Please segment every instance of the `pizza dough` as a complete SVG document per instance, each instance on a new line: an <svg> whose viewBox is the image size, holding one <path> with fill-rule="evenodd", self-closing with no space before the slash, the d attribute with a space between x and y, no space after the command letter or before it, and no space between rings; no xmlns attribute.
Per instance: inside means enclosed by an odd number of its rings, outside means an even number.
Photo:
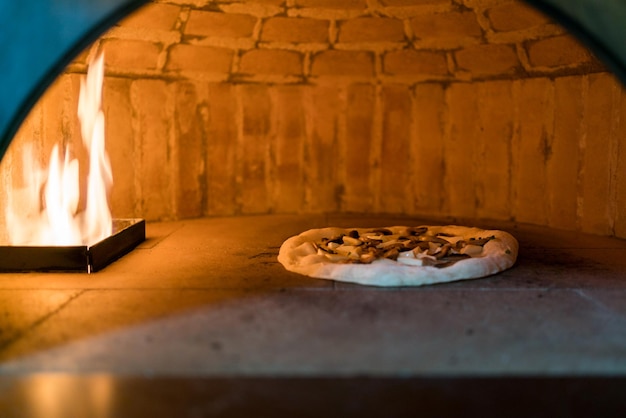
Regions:
<svg viewBox="0 0 626 418"><path fill-rule="evenodd" d="M380 237L375 228L326 228L309 230L286 240L280 248L278 260L287 270L312 277L375 286L417 286L483 277L503 271L514 265L518 252L518 241L511 235L503 231L448 225L450 226L428 226L418 227L423 233L419 236L415 236L415 227L398 226L386 228L387 239ZM337 255L324 244L332 240L339 243L347 235L347 243L357 243L350 240L350 235L361 237L365 240L380 239L380 244L375 246L383 249L390 240L400 241L403 239L430 240L450 243L445 247L454 248L449 252L459 254L453 262L440 264L438 266L428 265L435 256L428 256L434 251L418 248L411 251L402 251L393 259L376 257L374 261L362 262L357 255L350 260L345 251ZM472 241L484 243L483 245L472 245Z"/></svg>

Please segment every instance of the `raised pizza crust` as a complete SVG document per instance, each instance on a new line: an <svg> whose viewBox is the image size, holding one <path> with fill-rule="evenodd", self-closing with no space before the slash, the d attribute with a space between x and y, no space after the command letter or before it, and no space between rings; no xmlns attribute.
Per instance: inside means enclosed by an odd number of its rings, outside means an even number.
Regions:
<svg viewBox="0 0 626 418"><path fill-rule="evenodd" d="M518 241L511 235L503 231L448 225L450 226L428 226L428 234L445 234L454 235L456 239L468 239L485 236L495 237L484 244L482 253L478 256L460 260L448 267L418 266L404 264L388 259L378 259L369 264L334 263L315 249L314 243L326 238L340 235L356 229L361 235L372 228L333 228L311 229L286 240L280 248L278 260L287 270L312 277L375 286L418 286L484 277L506 270L514 265L518 252ZM407 230L405 226L388 227L394 233Z"/></svg>

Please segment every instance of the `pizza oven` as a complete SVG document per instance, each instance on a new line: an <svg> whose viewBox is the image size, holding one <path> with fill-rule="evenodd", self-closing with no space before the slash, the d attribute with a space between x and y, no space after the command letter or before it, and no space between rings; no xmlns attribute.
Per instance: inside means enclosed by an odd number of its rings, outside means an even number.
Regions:
<svg viewBox="0 0 626 418"><path fill-rule="evenodd" d="M97 273L40 272L0 273L0 283L0 404L31 416L66 416L92 410L103 416L171 415L196 412L238 416L248 411L318 416L335 411L375 415L384 410L407 416L416 408L453 417L464 411L575 415L618 410L626 372L626 146L626 98L622 83L626 78L622 23L626 7L610 1L508 0L193 0L36 1L20 4L2 0L3 65L0 69L0 185L0 238L6 242L13 221L5 207L26 213L18 198L28 175L47 163L55 143L70 151L85 168L89 158L83 149L77 112L81 82L94 55L104 53L102 103L107 151L114 179L108 202L114 218L145 218L147 239L139 247ZM275 259L282 241L305 230L326 226L386 226L391 225L456 224L506 230L517 237L521 248L515 268L483 279L416 288L373 288L304 277L285 271Z"/></svg>

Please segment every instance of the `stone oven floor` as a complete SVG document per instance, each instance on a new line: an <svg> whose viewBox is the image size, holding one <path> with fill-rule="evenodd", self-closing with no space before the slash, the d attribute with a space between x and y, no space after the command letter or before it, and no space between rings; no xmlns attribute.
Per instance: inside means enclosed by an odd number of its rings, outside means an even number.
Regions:
<svg viewBox="0 0 626 418"><path fill-rule="evenodd" d="M503 222L484 222L479 226L506 229L521 242L518 263L510 270L488 278L417 288L374 288L309 278L285 271L275 259L283 239L307 229L324 226L379 226L432 223L424 219L335 215L291 216L273 215L218 218L147 224L147 240L134 251L96 274L67 273L0 274L0 411L14 411L6 416L70 416L62 413L48 415L52 408L89 408L97 403L100 416L134 416L127 411L157 409L142 416L203 416L188 411L219 412L241 417L261 407L289 406L284 416L316 416L309 405L318 403L313 393L331 400L341 395L343 411L373 412L381 395L394 400L443 400L456 394L486 389L516 393L531 386L553 391L555 383L571 380L587 394L608 396L626 376L626 241ZM579 393L568 384L563 393L574 401Z"/></svg>

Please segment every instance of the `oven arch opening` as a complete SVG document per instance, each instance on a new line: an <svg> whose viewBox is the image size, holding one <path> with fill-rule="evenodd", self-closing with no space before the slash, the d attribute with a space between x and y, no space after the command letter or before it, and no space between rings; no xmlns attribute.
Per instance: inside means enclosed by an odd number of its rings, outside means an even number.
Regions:
<svg viewBox="0 0 626 418"><path fill-rule="evenodd" d="M350 68L351 61L366 63L353 73L355 82L323 83L320 91L291 74L279 80L267 73L270 60L252 59L244 54L237 57L239 67L251 70L225 80L217 78L186 80L179 73L192 69L172 66L174 76L158 78L149 69L142 80L130 82L123 70L113 74L109 93L123 105L108 107L117 117L116 129L124 130L123 125L140 127L138 142L151 135L157 149L154 166L142 181L133 178L119 194L118 203L127 195L135 193L133 207L125 206L124 210L148 212L148 220L231 214L331 210L421 214L438 213L458 217L507 219L620 236L616 201L604 207L580 206L581 195L586 202L601 200L588 186L560 182L561 175L552 173L551 204L540 211L532 209L547 191L526 181L522 191L501 185L515 176L531 176L537 170L550 170L518 158L515 164L527 171L511 172L512 158L492 160L492 156L510 154L511 140L523 144L524 151L560 167L574 177L580 173L580 158L593 157L591 142L583 144L579 138L572 148L558 138L578 137L599 123L590 113L575 130L555 116L549 108L558 102L568 107L563 114L577 120L591 105L588 98L618 114L621 98L618 84L598 68L593 60L577 68L519 76L528 70L522 62L495 75L471 60L471 53L420 54L418 62L428 62L427 71L445 73L439 78L430 76L403 84L390 76L390 82L373 82L368 73L358 73L368 66L384 73L412 59L395 50L386 55L336 48L332 51L313 51L303 57L311 76L328 75L338 63ZM400 182L385 175L403 165L410 165L413 154L420 166L427 166L435 181L416 180L408 175ZM50 95L68 101L66 93L76 87L76 75L84 69L78 64ZM368 137L364 146L377 149L371 157L350 157L348 137ZM242 174L211 172L221 156L236 166L241 155L252 159L238 168ZM306 174L298 164L327 153L337 166L326 170L321 163ZM604 194L608 200L617 193L615 161L610 168ZM519 47L503 48L498 39L493 54L519 60ZM281 65L301 64L288 49L273 54ZM156 167L169 158L177 160L167 176L175 177L171 184ZM234 135L241 144L229 149L225 138L217 145L206 139L217 136ZM534 125L526 122L527 109L547 108L539 113L543 119ZM491 8L482 8L477 18L490 20L495 32L508 32L495 28ZM218 70L227 58L213 48L212 66ZM428 135L440 136L447 149L432 149ZM133 187L149 178L156 179L140 196ZM464 150L468 142L455 139L454 132L462 132L477 142ZM114 12L119 17L140 4L132 1ZM202 122L224 119L234 118L230 126L207 125ZM152 106L151 112L136 112L132 100ZM189 160L191 155L213 152L213 160ZM341 38L342 24L334 23L335 42L351 42ZM254 143L261 138L269 143L251 151L246 141ZM369 170L367 178L345 177L360 170ZM605 101L595 93L598 86L611 93ZM386 137L407 137L406 141L388 145ZM568 211L561 211L561 190L565 190ZM457 80L448 75L450 65L460 68ZM119 160L138 151L134 148L119 151ZM455 149L448 157L429 158L433 152L443 153ZM497 104L508 99L518 104L508 109ZM202 42L194 32L186 38L190 44ZM543 9L556 14L561 6L555 3ZM503 136L509 143L502 145L488 139ZM604 154L617 150L615 137ZM343 148L338 156L329 151L335 144ZM409 152L407 161L401 147L418 146ZM464 160L467 152L477 154L468 165ZM530 48L535 40L512 42ZM464 179L470 171L477 171L480 178ZM207 193L209 188L222 187L215 197ZM191 52L184 47L175 51L180 57ZM165 109L169 116L161 119L154 116ZM486 106L469 103L477 96ZM571 152L575 153L575 163L565 161ZM585 217L584 210L590 210L598 216ZM300 193L300 201L286 197ZM464 12L464 8L454 8L452 14ZM602 37L587 37L592 44ZM351 99L358 101L359 106L348 105ZM579 152L582 146L588 151L583 157ZM230 14L246 15L240 9ZM293 112L293 118L278 117ZM313 138L328 138L317 144ZM501 114L490 121L490 113ZM230 117L222 110L231 108ZM409 126L397 120L410 120ZM325 52L327 61L318 59ZM426 91L431 99L422 100ZM407 187L411 198L405 200ZM191 142L184 138L202 138ZM533 141L520 139L526 135Z"/></svg>
<svg viewBox="0 0 626 418"><path fill-rule="evenodd" d="M0 107L0 157L4 154L20 124L48 86L79 53L105 31L149 1L145 0L126 0L104 1L66 0L50 5L44 0L36 0L24 5L17 5L9 1L2 1L2 27L7 28L5 34L11 34L10 42L0 43L0 51L9 63L0 74L0 92L5 99ZM622 23L626 17L626 5L608 0L599 1L583 0L572 1L564 0L524 0L567 27L597 55L624 82L626 78L626 51L623 46L624 30Z"/></svg>

